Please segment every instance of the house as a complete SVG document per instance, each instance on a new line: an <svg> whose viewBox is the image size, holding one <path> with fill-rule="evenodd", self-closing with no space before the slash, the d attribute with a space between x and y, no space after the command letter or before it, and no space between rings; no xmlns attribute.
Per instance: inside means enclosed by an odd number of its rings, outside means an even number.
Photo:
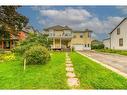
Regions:
<svg viewBox="0 0 127 95"><path fill-rule="evenodd" d="M44 34L47 34L49 38L51 38L53 41L51 48L56 50L57 49L61 50L62 49L70 49L74 48L76 50L90 50L91 48L91 31L87 29L83 31L77 31L73 30L69 27L67 26L63 26L58 25L44 29Z"/></svg>
<svg viewBox="0 0 127 95"><path fill-rule="evenodd" d="M105 49L109 49L110 47L110 38L105 39L103 41L104 47Z"/></svg>
<svg viewBox="0 0 127 95"><path fill-rule="evenodd" d="M2 34L2 39L0 41L0 48L5 49L11 49L15 47L18 41L23 40L27 38L29 33L36 33L36 32L32 26L27 26L22 29L24 30L17 32L19 33L15 33L8 31L4 31Z"/></svg>
<svg viewBox="0 0 127 95"><path fill-rule="evenodd" d="M107 41L108 44L106 44L107 46L105 47L109 47L109 43L110 45L110 49L123 50L127 50L127 18L124 18L113 30L109 33L110 37L110 40Z"/></svg>

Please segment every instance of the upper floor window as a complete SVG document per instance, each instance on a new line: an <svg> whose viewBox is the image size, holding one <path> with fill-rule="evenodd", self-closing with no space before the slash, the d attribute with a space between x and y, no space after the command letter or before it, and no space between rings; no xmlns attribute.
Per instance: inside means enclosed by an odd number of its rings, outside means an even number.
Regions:
<svg viewBox="0 0 127 95"><path fill-rule="evenodd" d="M117 28L117 35L121 34L120 33L120 28Z"/></svg>
<svg viewBox="0 0 127 95"><path fill-rule="evenodd" d="M120 38L119 41L119 46L123 46L123 38Z"/></svg>
<svg viewBox="0 0 127 95"><path fill-rule="evenodd" d="M80 38L83 38L83 35L81 33Z"/></svg>

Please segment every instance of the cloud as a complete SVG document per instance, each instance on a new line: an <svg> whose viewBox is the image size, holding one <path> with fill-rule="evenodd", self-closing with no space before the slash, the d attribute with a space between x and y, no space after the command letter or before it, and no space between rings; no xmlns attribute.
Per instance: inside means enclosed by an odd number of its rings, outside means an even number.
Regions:
<svg viewBox="0 0 127 95"><path fill-rule="evenodd" d="M51 9L47 10L40 10L41 17L42 16L46 16L47 18L48 19L56 24L63 24L61 25L66 24L68 24L75 23L73 24L77 23L78 24L84 20L85 20L90 17L91 17L91 15L87 10L79 9L70 8L66 8L63 10L55 10ZM50 23L49 21L48 23Z"/></svg>
<svg viewBox="0 0 127 95"><path fill-rule="evenodd" d="M81 7L66 7L62 9L56 9L47 7L46 9L42 8L39 8L38 10L40 14L39 18L38 19L39 24L41 24L45 27L47 27L55 25L67 25L71 27L72 29L79 30L83 30L87 28L92 30L94 32L93 36L96 38L98 38L98 33L101 34L105 34L107 37L106 33L107 34L112 31L113 27L114 29L116 25L118 25L123 18L123 17L112 16L106 17L108 18L102 19L98 18L94 13L92 13L85 9Z"/></svg>

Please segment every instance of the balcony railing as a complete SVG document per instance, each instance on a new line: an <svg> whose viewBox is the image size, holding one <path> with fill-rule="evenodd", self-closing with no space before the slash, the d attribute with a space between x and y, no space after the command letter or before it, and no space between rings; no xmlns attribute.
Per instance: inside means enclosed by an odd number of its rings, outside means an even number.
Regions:
<svg viewBox="0 0 127 95"><path fill-rule="evenodd" d="M73 37L72 34L68 34L58 35L53 34L55 35L49 35L50 38L72 38Z"/></svg>

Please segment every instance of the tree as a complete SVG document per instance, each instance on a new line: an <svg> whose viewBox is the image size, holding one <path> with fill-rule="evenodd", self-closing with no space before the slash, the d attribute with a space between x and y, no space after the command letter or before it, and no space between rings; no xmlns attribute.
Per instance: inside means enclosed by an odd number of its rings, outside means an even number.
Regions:
<svg viewBox="0 0 127 95"><path fill-rule="evenodd" d="M13 49L15 53L16 52L22 55L23 53L24 55L24 52L30 48L30 47L40 45L46 47L48 49L52 48L51 47L52 40L47 37L49 36L40 34L39 35L35 34L31 34L31 32L26 39L18 43L20 44L15 48Z"/></svg>
<svg viewBox="0 0 127 95"><path fill-rule="evenodd" d="M19 44L21 45L25 45L32 44L30 45L35 44L39 44L49 49L52 42L52 40L47 37L49 36L40 34L39 35L30 33L26 39L27 40L25 40Z"/></svg>
<svg viewBox="0 0 127 95"><path fill-rule="evenodd" d="M25 27L28 22L28 18L20 14L16 11L18 7L21 7L19 6L0 6L0 25L3 25L7 31L10 30L13 32L16 32L20 30L24 27Z"/></svg>
<svg viewBox="0 0 127 95"><path fill-rule="evenodd" d="M93 40L91 43L91 49L103 49L104 48L104 44L100 41L96 40Z"/></svg>

